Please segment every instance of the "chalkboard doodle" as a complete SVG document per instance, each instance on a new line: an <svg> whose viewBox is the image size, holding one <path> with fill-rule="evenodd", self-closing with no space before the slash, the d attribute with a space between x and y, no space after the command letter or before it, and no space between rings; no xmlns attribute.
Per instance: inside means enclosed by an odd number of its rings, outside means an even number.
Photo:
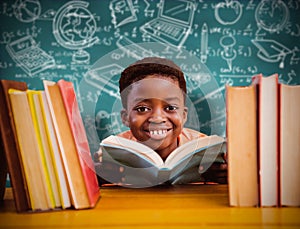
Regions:
<svg viewBox="0 0 300 229"><path fill-rule="evenodd" d="M81 63L89 64L90 60L90 54L83 49L88 48L98 41L97 36L94 36L97 27L96 22L93 16L87 8L89 4L88 2L78 1L70 1L61 7L56 13L55 17L53 21L53 33L58 43L62 46L68 49L76 50L72 57L73 63L78 64L83 64Z"/></svg>
<svg viewBox="0 0 300 229"><path fill-rule="evenodd" d="M110 82L110 79L115 75L120 74L123 69L122 67L116 64L112 64L112 65L105 66L91 70L86 76L85 78L86 82L92 86L93 86L100 89L104 92L108 94L110 96L117 97L115 98L120 99L120 95L117 93L119 89L118 90L117 82Z"/></svg>
<svg viewBox="0 0 300 229"><path fill-rule="evenodd" d="M223 48L224 49L221 53L221 57L225 60L226 60L229 70L232 70L232 62L236 57L237 53L235 49L234 48L235 43L236 45L236 41L234 37L230 35L228 36L223 36L220 40L220 44Z"/></svg>
<svg viewBox="0 0 300 229"><path fill-rule="evenodd" d="M53 67L55 64L54 58L49 55L44 51L40 48L31 36L26 36L14 41L7 44L6 48L8 52L12 58L27 74L31 76L36 74L37 73L45 70L45 69Z"/></svg>
<svg viewBox="0 0 300 229"><path fill-rule="evenodd" d="M280 0L275 1L267 0L262 0L258 5L255 12L255 18L259 27L263 28L263 29L272 33L282 30L288 21L289 17L289 11L284 1Z"/></svg>
<svg viewBox="0 0 300 229"><path fill-rule="evenodd" d="M162 0L158 8L158 16L154 19L146 23L140 27L140 29L144 36L150 37L155 40L161 42L166 43L175 47L180 48L184 43L189 35L191 30L195 12L196 8L196 4L190 1L174 0L175 1Z"/></svg>
<svg viewBox="0 0 300 229"><path fill-rule="evenodd" d="M117 43L116 43L119 48L124 51L124 53L133 57L136 59L140 59L154 55L151 51L147 50L140 46L141 45L136 44L129 39L123 36L121 36L117 41Z"/></svg>
<svg viewBox="0 0 300 229"><path fill-rule="evenodd" d="M225 2L221 2L216 5L215 10L215 17L218 22L224 25L231 25L236 23L237 22L238 22L242 15L243 11L243 7L241 3L237 1L233 0L226 0Z"/></svg>
<svg viewBox="0 0 300 229"><path fill-rule="evenodd" d="M260 40L252 40L252 41L258 49L259 50L257 54L258 57L263 60L267 62L279 62L279 66L280 68L284 68L284 61L287 55L292 53L292 50L289 49L285 46L274 40L262 39Z"/></svg>
<svg viewBox="0 0 300 229"><path fill-rule="evenodd" d="M14 14L17 19L22 22L27 23L32 22L39 18L41 13L41 5L39 1L21 0L17 0L14 5L13 7L14 9Z"/></svg>
<svg viewBox="0 0 300 229"><path fill-rule="evenodd" d="M201 54L200 58L202 63L206 63L207 59L208 51L208 28L207 23L203 23L201 30Z"/></svg>
<svg viewBox="0 0 300 229"><path fill-rule="evenodd" d="M120 26L124 25L128 23L136 21L137 19L135 12L133 8L133 5L131 0L112 0L109 6L110 11L111 9L112 22L116 28Z"/></svg>

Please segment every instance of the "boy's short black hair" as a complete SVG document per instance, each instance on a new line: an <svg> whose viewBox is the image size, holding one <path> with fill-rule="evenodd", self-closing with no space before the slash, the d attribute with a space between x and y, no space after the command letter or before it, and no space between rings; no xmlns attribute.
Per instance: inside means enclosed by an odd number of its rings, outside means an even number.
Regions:
<svg viewBox="0 0 300 229"><path fill-rule="evenodd" d="M143 59L135 62L124 69L121 75L119 82L119 86L120 94L128 87L135 82L144 79L147 75L159 74L167 78L171 78L179 83L179 86L184 93L185 96L186 92L186 82L182 71L179 66L178 66L172 61L168 59L157 57L147 57Z"/></svg>

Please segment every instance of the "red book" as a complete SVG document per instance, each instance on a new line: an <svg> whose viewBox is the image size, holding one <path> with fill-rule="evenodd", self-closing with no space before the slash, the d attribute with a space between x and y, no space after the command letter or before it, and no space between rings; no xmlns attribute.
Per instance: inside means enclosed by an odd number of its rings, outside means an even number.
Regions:
<svg viewBox="0 0 300 229"><path fill-rule="evenodd" d="M62 97L65 107L69 123L73 136L76 148L79 155L79 160L81 165L84 178L87 189L88 195L92 207L95 205L99 197L99 186L96 175L94 165L92 158L84 126L80 112L74 88L72 83L64 80L59 80L57 84L59 86Z"/></svg>

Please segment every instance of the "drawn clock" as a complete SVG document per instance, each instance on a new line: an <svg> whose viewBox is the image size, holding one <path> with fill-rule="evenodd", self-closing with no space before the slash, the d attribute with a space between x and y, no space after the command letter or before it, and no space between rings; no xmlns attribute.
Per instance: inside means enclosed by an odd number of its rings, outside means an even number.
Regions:
<svg viewBox="0 0 300 229"><path fill-rule="evenodd" d="M255 14L255 18L258 25L258 26L271 33L277 32L283 29L289 19L289 12L288 8L284 2L280 0L264 0L259 3L259 4L256 9Z"/></svg>

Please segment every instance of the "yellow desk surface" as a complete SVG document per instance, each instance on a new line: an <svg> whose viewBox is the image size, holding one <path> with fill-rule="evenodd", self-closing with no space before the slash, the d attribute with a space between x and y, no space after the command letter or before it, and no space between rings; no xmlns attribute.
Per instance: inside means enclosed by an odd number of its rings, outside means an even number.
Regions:
<svg viewBox="0 0 300 229"><path fill-rule="evenodd" d="M257 228L261 227L268 228L300 228L300 208L243 208L229 207L228 202L228 185L182 185L180 186L165 186L141 189L133 189L118 187L101 187L101 198L94 209L80 210L66 210L37 213L16 213L12 195L12 191L9 187L6 191L4 201L0 207L0 228L72 228L128 228L132 229L137 228L197 228L201 227L206 228Z"/></svg>

